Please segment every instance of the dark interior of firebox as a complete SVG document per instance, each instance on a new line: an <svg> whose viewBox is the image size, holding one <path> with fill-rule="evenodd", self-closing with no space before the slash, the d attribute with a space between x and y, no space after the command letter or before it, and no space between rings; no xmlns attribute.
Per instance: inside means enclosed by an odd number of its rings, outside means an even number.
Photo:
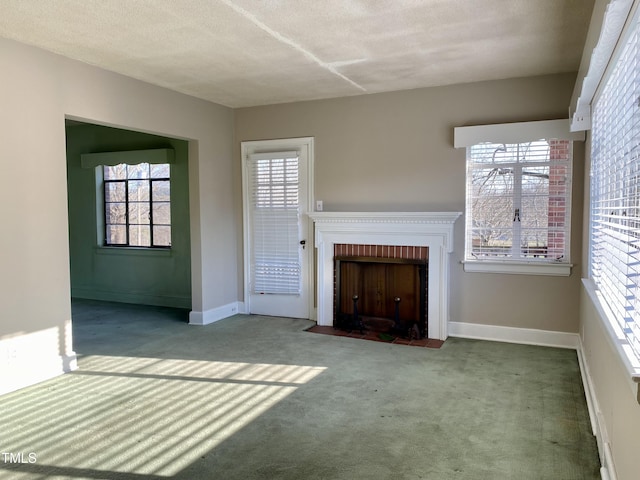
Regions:
<svg viewBox="0 0 640 480"><path fill-rule="evenodd" d="M347 330L372 330L383 334L414 338L425 338L427 333L427 262L423 260L353 256L335 257L335 327Z"/></svg>

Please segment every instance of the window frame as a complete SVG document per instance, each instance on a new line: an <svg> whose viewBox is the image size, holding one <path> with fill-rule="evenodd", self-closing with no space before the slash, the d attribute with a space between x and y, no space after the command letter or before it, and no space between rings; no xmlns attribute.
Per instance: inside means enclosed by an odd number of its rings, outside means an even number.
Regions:
<svg viewBox="0 0 640 480"><path fill-rule="evenodd" d="M171 186L171 163L155 163L142 162L135 164L124 162L115 165L102 165L98 167L99 172L101 196L101 203L100 208L102 215L101 246L105 248L128 249L157 250L171 250L173 232L171 218L168 224L154 222L153 215L153 203L168 203L171 213L171 194L169 189L169 200L153 201L153 182L168 182ZM131 224L130 219L130 211L129 186L132 181L139 182L148 181L149 197L148 202L133 202L137 203L147 203L149 207L149 224ZM126 243L108 243L108 221L107 206L111 203L124 203L124 209L125 223L116 225L124 225ZM144 225L149 227L149 245L131 245L130 230L130 225ZM107 184L123 183L125 187L124 202L111 202L107 200ZM169 227L169 245L157 245L154 241L154 226ZM106 179L105 168L116 167L121 165L125 166L125 179ZM129 178L128 167L146 165L147 171L147 178ZM151 178L151 168L158 165L165 166L169 171L168 176L164 177Z"/></svg>
<svg viewBox="0 0 640 480"><path fill-rule="evenodd" d="M623 62L622 57L627 46L634 36L636 52L640 47L640 9L636 9L629 17L628 27L621 34L615 50L596 92L591 101L591 156L589 193L590 197L588 217L588 278L583 279L583 284L604 323L608 335L632 379L637 385L638 403L640 401L640 348L637 341L640 336L640 317L636 308L626 311L627 302L632 305L640 301L640 282L633 279L638 274L631 268L627 271L623 285L618 285L619 289L614 288L614 282L608 282L603 273L601 282L596 272L604 262L597 261L599 248L607 248L606 242L595 241L596 231L605 223L598 218L605 216L597 204L606 200L613 201L606 193L598 196L598 189L612 186L605 184L605 173L597 170L600 165L609 171L616 169L616 163L620 158L620 151L602 150L603 154L600 158L597 142L602 140L599 132L617 130L615 134L621 138L633 138L633 134L621 129L624 125L634 127L633 121L624 117L624 121L619 121L620 116L616 115L616 123L609 118L600 125L600 102L617 102L622 94L620 89L616 90L619 95L612 98L606 97L611 82ZM627 176L617 182L625 195L614 199L620 204L616 207L622 211L621 216L612 211L611 231L629 226L623 222L635 221L635 226L628 231L628 236L638 238L640 231L637 214L635 217L627 215L627 209L638 210L638 194L633 195L632 191L640 189L640 180L630 186ZM633 117L632 107L640 109L640 97L635 97L635 101L629 104L630 109L623 112ZM630 164L640 170L640 157L631 159ZM636 76L629 81L637 83L640 79L636 69ZM631 241L627 243L630 250L635 242L638 251L637 242ZM626 323L632 323L631 332L627 331ZM627 316L635 319L630 322L624 321ZM628 291L631 284L636 284L632 291ZM608 274L612 267L604 267ZM620 309L626 310L621 317ZM614 207L607 206L607 211ZM635 338L636 346L632 346ZM623 146L619 142L616 146ZM634 255L628 252L630 257Z"/></svg>
<svg viewBox="0 0 640 480"><path fill-rule="evenodd" d="M479 141L483 136L470 135L471 140L466 140L466 157L465 254L463 262L465 272L477 272L561 276L571 275L570 251L571 235L571 211L573 156L573 138L553 138L557 135L547 135L543 138L535 134L536 127L533 132L522 137L522 132L514 138L504 138L505 142L495 141ZM521 162L517 161L500 163L500 167L511 168L514 180L513 191L506 196L513 200L514 216L513 226L509 230L513 236L510 254L515 256L476 258L472 253L472 202L474 198L471 192L474 172L484 168L472 162L471 150L474 146L485 144L517 146L519 152L520 146L540 141L547 142L551 150L552 140L566 140L569 146L568 161L565 165L568 169L568 190L565 194L564 239L563 254L559 259L540 258L523 256L519 247L522 227L518 218L521 211L523 170L528 165L543 166L551 168L559 163L553 161L551 153L545 161ZM507 124L507 128L517 126L522 129L521 124ZM525 133L528 124L524 124ZM552 197L550 191L546 197ZM551 230L547 226L547 233ZM533 124L540 122L527 122ZM498 125L490 127L501 127Z"/></svg>
<svg viewBox="0 0 640 480"><path fill-rule="evenodd" d="M569 257L570 239L572 143L566 140L549 139L509 144L499 144L488 142L467 147L467 223L465 260L552 263L557 263ZM487 229L493 234L501 232L508 237L504 247L497 244L477 245L478 233ZM498 222L488 223L482 217L484 228L473 222L481 218L473 216L474 211L484 205L484 211L500 211ZM545 223L536 225L540 208L542 206ZM532 236L536 237L536 246L529 245L525 248L522 242L531 240ZM546 245L539 246L539 235L546 237ZM483 182L478 190L475 180L479 178ZM547 179L541 182L534 177ZM487 154L492 152L489 162Z"/></svg>

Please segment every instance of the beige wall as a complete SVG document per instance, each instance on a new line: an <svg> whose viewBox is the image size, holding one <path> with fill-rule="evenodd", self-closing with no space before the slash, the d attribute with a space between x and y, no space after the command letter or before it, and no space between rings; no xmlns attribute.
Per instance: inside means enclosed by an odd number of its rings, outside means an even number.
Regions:
<svg viewBox="0 0 640 480"><path fill-rule="evenodd" d="M634 480L638 478L637 454L640 443L640 387L632 381L631 376L605 327L606 320L598 310L586 288L583 284L580 291L580 325L579 329L583 364L583 374L587 379L590 386L589 397L592 404L592 419L596 424L596 431L601 458L611 477L620 480ZM585 159L585 181L584 204L589 205L590 134L588 135ZM588 244L585 240L582 255L585 266L583 276L587 278ZM585 208L583 238L588 238L589 209ZM606 450L610 451L611 461L604 455Z"/></svg>
<svg viewBox="0 0 640 480"><path fill-rule="evenodd" d="M1 231L0 240L0 291L2 297L0 319L0 394L60 372L73 357L70 335L70 294L64 115L97 123L191 140L189 165L192 260L193 310L204 312L237 301L237 263L236 207L231 186L232 164L233 110L156 87L0 38L0 57L2 61L2 79L0 85L0 129L2 136L2 187L0 191Z"/></svg>
<svg viewBox="0 0 640 480"><path fill-rule="evenodd" d="M235 167L236 202L241 203L240 188L241 176L239 147L241 141L306 136L315 136L315 199L324 201L324 210L401 211L465 211L465 150L453 148L453 130L456 126L565 118L575 80L575 75L559 75L514 80L487 82L327 100L238 109L235 116ZM456 225L456 243L452 270L451 321L570 332L577 332L580 267L568 278L469 273L464 273L458 261L463 257L464 239L463 218ZM575 152L573 249L576 263L580 263L580 249L583 146L578 144ZM235 222L241 230L241 219L239 215Z"/></svg>
<svg viewBox="0 0 640 480"><path fill-rule="evenodd" d="M609 442L614 466L608 469L614 469L617 480L636 480L638 476L638 448L640 444L640 399L637 399L638 385L633 383L629 374L622 364L620 358L608 336L601 319L588 293L583 289L581 297L581 332L582 352L587 372L583 366L583 374L588 373L592 387L594 416L598 426L598 441L602 458L605 448L604 442Z"/></svg>

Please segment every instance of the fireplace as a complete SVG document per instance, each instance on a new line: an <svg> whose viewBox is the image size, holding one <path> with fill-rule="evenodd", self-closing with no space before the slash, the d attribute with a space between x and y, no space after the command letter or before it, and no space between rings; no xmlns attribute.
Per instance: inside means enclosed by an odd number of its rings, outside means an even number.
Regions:
<svg viewBox="0 0 640 480"><path fill-rule="evenodd" d="M409 248L424 247L428 248L425 277L427 295L425 309L428 314L426 333L429 338L444 340L448 337L449 305L449 257L453 249L453 229L455 221L462 214L459 212L315 212L308 215L314 222L317 253L316 286L317 290L317 323L321 326L334 326L336 303L334 277L335 245L344 244L376 246L391 246Z"/></svg>
<svg viewBox="0 0 640 480"><path fill-rule="evenodd" d="M335 275L334 298L334 326L346 330L368 330L413 339L425 338L427 334L427 273L428 247L334 244L334 271Z"/></svg>

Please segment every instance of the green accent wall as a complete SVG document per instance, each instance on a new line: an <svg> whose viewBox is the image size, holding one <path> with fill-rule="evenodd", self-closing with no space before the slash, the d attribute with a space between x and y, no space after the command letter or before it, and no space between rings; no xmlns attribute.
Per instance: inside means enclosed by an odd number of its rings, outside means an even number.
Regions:
<svg viewBox="0 0 640 480"><path fill-rule="evenodd" d="M66 126L71 289L72 297L130 303L191 308L191 272L188 177L188 142L170 138L96 125L71 123ZM175 163L171 164L171 201L172 245L170 249L155 249L104 247L101 233L103 220L101 208L96 208L97 200L103 191L96 185L96 173L95 168L81 168L81 154L91 153L153 149L172 148L175 152Z"/></svg>

